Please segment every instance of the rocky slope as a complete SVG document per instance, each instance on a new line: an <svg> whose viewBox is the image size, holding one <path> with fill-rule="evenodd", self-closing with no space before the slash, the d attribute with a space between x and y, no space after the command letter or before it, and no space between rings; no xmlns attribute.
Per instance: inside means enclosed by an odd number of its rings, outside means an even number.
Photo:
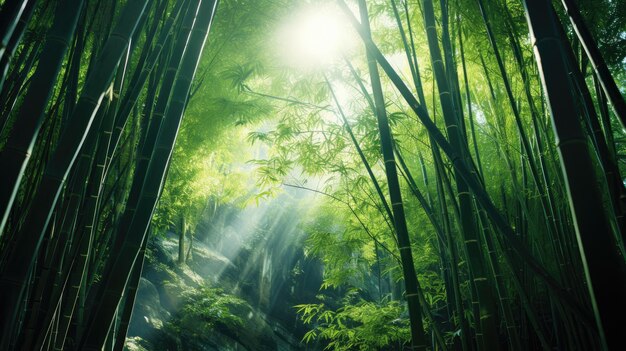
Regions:
<svg viewBox="0 0 626 351"><path fill-rule="evenodd" d="M138 291L126 345L127 350L217 350L221 351L240 350L276 350L293 351L306 349L300 340L306 330L297 318L293 305L312 301L321 281L321 266L316 262L305 259L297 241L285 245L284 231L274 230L250 246L241 245L235 250L223 241L232 244L233 239L224 234L219 241L202 240L193 243L191 254L186 263L178 264L178 235L170 232L166 237L156 237L149 243L147 257ZM309 344L307 350L316 349Z"/></svg>

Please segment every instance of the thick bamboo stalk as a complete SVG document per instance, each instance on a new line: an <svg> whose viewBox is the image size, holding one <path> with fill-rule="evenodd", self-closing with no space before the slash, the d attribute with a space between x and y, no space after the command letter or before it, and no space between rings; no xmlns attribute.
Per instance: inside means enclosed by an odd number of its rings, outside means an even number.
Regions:
<svg viewBox="0 0 626 351"><path fill-rule="evenodd" d="M111 265L106 269L102 279L103 284L95 300L100 302L91 311L84 334L80 340L81 350L99 350L109 331L123 292L133 267L136 263L146 232L160 193L182 118L191 86L209 31L218 1L206 0L200 3L197 12L198 16L195 22L181 65L164 120L158 135L155 149L146 172L146 181L142 189L137 208L130 225L121 236L124 240L120 249Z"/></svg>
<svg viewBox="0 0 626 351"><path fill-rule="evenodd" d="M593 308L593 312L604 348L619 349L622 345L626 314L626 280L626 269L623 258L619 254L618 245L603 206L602 196L598 187L598 181L589 152L585 136L579 121L576 109L576 99L569 81L566 62L555 21L553 20L550 1L541 0L525 0L524 4L526 16L535 50L535 56L540 68L540 74L549 104L552 120L553 129L556 135L562 170L565 177L570 208L575 224L575 230Z"/></svg>
<svg viewBox="0 0 626 351"><path fill-rule="evenodd" d="M562 26L558 26L557 29L560 35L569 73L579 101L579 109L583 112L588 125L588 132L593 142L597 156L602 166L606 182L613 207L615 217L621 233L622 239L626 238L626 219L624 216L625 209L623 199L626 198L626 190L622 181L618 166L610 151L600 125L600 122L588 87L583 74L576 63L575 55L568 41ZM555 12L553 12L555 21L559 21Z"/></svg>
<svg viewBox="0 0 626 351"><path fill-rule="evenodd" d="M126 5L118 24L107 42L99 61L99 69L91 75L86 83L72 118L72 128L62 135L49 163L45 170L44 177L36 193L34 201L38 207L32 207L20 232L14 249L7 259L0 280L0 302L3 312L0 328L2 336L1 345L6 345L11 337L20 304L27 283L27 279L37 255L52 212L69 171L72 166L90 128L100 103L110 84L118 64L126 48L147 3L147 0L133 0Z"/></svg>

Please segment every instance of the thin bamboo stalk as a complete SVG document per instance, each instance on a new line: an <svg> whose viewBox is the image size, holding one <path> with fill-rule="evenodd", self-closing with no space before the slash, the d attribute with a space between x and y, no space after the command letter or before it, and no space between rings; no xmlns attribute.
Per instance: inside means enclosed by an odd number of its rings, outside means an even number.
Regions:
<svg viewBox="0 0 626 351"><path fill-rule="evenodd" d="M427 346L422 319L422 311L420 307L418 288L418 281L414 266L410 241L404 211L404 207L399 184L393 148L393 143L385 106L377 64L374 57L368 51L368 65L374 100L385 169L387 178L389 193L400 254L405 287L405 296L408 306L411 334L411 350L425 350ZM365 36L370 38L369 21L365 0L359 0L359 6L361 19Z"/></svg>
<svg viewBox="0 0 626 351"><path fill-rule="evenodd" d="M462 232L468 255L468 259L474 278L480 310L480 324L482 340L480 344L487 350L499 350L497 327L495 321L497 317L497 311L489 282L487 278L487 272L479 244L479 238L476 232L476 224L473 216L472 201L467 184L459 179L460 175L455 171L457 197L459 201L460 217ZM444 119L450 144L463 159L461 162L466 162L469 152L461 118L455 110L455 106L449 82L449 71L453 70L452 63L448 62L451 66L444 67L442 55L439 46L432 0L424 0L422 4L424 15L424 24L428 40L431 61L438 89Z"/></svg>

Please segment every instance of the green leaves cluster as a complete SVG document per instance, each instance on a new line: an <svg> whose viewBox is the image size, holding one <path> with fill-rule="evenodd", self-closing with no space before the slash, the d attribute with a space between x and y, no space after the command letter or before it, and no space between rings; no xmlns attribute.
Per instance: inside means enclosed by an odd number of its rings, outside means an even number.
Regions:
<svg viewBox="0 0 626 351"><path fill-rule="evenodd" d="M212 334L216 328L236 334L238 328L242 327L244 322L240 315L241 311L250 308L245 301L235 296L227 294L222 290L218 288L213 288L206 286L202 286L184 294L183 299L183 305L177 317L168 323L166 328L178 335L181 340L188 339L198 341L206 339Z"/></svg>
<svg viewBox="0 0 626 351"><path fill-rule="evenodd" d="M305 304L295 306L304 323L313 327L304 335L303 340L308 343L318 340L325 343L325 349L337 351L350 350L372 351L377 350L397 350L410 339L408 318L402 318L403 310L399 302L395 301L389 301L379 304L355 298L349 294L345 299L344 306L336 309L331 308L322 303L318 304Z"/></svg>

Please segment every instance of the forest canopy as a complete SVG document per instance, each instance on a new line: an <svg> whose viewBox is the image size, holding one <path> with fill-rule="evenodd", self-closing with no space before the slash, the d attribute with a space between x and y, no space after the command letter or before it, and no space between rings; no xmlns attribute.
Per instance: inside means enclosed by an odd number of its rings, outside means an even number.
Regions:
<svg viewBox="0 0 626 351"><path fill-rule="evenodd" d="M626 323L626 189L623 174L626 169L626 2L610 0L223 0L3 1L0 5L0 350L89 350L156 349L189 350L271 349L354 350L621 350ZM135 343L140 322L152 328Z"/></svg>

